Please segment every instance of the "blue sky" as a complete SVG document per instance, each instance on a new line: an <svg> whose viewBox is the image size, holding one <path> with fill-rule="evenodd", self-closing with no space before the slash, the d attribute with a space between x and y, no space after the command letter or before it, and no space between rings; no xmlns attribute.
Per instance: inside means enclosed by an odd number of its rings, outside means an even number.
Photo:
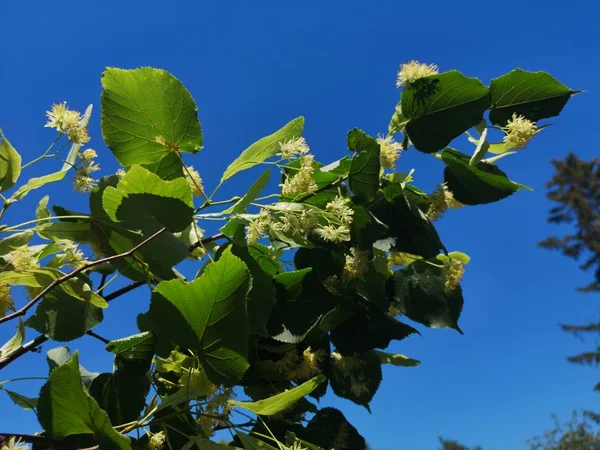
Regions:
<svg viewBox="0 0 600 450"><path fill-rule="evenodd" d="M575 6L556 1L486 2L312 1L208 2L111 1L100 2L3 2L0 32L0 125L26 162L42 152L55 137L44 127L44 111L53 103L65 100L76 110L94 102L90 146L98 151L107 173L117 165L102 141L99 126L100 75L106 66L129 68L152 66L167 69L183 81L196 100L205 138L203 151L189 160L201 173L206 186L215 186L223 169L249 144L302 114L306 117L305 135L318 159L325 162L344 156L346 131L357 126L374 135L385 131L399 94L394 85L398 64L414 59L437 64L441 70L457 69L486 82L515 68L547 71L571 88L586 91L570 101L562 115L543 131L526 150L499 163L512 179L534 187L534 192L523 191L498 204L452 211L437 226L448 249L465 251L473 258L464 281L465 305L460 324L465 336L450 330L423 330L423 334L392 345L391 349L423 361L418 368L384 367L384 381L371 406L373 415L348 402L327 396L321 403L341 407L375 449L436 450L438 435L456 438L470 445L481 444L487 450L524 450L524 440L552 425L549 415L553 412L567 418L574 408L597 408L599 396L591 391L598 374L594 369L571 366L564 357L587 347L559 330L558 323L581 323L598 317L597 297L576 294L575 288L588 280L569 259L535 247L538 240L562 230L546 224L545 182L552 175L549 160L573 151L586 158L599 154L592 136L597 130L599 81L600 5L596 0L579 0ZM135 312L146 308L147 294L126 297L111 305L98 332L111 339L134 333ZM417 184L430 192L441 179L443 166L432 158L412 150L399 161L401 171L415 167ZM38 429L34 415L14 408L5 395L0 395L0 432L30 432ZM82 351L81 362L92 371L110 371L110 356L101 352L100 343L89 338L68 344ZM39 374L46 368L43 355L30 354L1 373L0 379ZM51 189L51 203L85 208L85 201L66 184ZM43 194L32 194L28 208L14 207L7 217L10 224L33 216L33 205ZM242 193L252 180L243 177L224 188L223 195ZM24 381L11 387L19 392L34 394L39 385ZM58 170L49 163L28 169L30 176ZM467 140L458 140L455 147L471 151ZM13 331L2 327L0 339L7 339Z"/></svg>

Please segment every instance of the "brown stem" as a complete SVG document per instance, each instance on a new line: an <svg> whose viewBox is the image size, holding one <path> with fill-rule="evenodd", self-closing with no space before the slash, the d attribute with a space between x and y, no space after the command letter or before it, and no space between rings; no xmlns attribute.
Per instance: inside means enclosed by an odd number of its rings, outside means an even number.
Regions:
<svg viewBox="0 0 600 450"><path fill-rule="evenodd" d="M24 306L15 312L0 318L0 324L24 315L32 307L46 294L52 289L74 277L83 271L100 264L113 261L131 256L143 246L164 232L167 228L162 228L136 246L125 252L98 260L90 262L79 268L53 281L29 302Z"/></svg>
<svg viewBox="0 0 600 450"><path fill-rule="evenodd" d="M105 344L109 344L110 342L111 341L97 334L90 330L89 330L85 333L88 335L104 343Z"/></svg>
<svg viewBox="0 0 600 450"><path fill-rule="evenodd" d="M189 251L191 252L201 246L208 243L227 237L222 233L217 233L217 234L202 239L197 242L189 247Z"/></svg>
<svg viewBox="0 0 600 450"><path fill-rule="evenodd" d="M10 438L14 437L22 441L34 444L36 443L49 445L60 448L65 449L73 450L77 450L77 447L70 443L63 441L50 438L43 436L38 435L18 434L14 434L0 433L0 445L6 445L6 448L8 448L8 442Z"/></svg>
<svg viewBox="0 0 600 450"><path fill-rule="evenodd" d="M48 337L44 335L40 335L29 342L25 344L5 358L0 359L0 370L12 362L28 352L37 350L39 346L48 341ZM117 290L105 296L104 299L109 302L147 283L143 281L136 281ZM226 237L222 232L203 239L189 248L190 251L198 247L203 244L211 242ZM165 230L163 229L140 244L129 252L134 252L151 239ZM86 333L103 341L108 344L109 341L101 337L90 331ZM60 283L57 283L48 288L37 297L39 297ZM107 258L96 262L97 265L102 262L106 262ZM112 261L122 254L111 257ZM69 275L74 276L72 271ZM80 270L85 270L85 267Z"/></svg>

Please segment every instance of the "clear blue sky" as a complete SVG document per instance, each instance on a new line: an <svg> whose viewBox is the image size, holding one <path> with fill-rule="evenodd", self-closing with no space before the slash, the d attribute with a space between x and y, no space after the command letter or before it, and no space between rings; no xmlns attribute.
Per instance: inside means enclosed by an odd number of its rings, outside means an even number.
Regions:
<svg viewBox="0 0 600 450"><path fill-rule="evenodd" d="M587 91L573 99L559 118L524 151L500 163L512 179L534 187L495 205L452 211L438 225L447 248L464 251L473 257L464 282L466 302L460 324L465 336L450 330L424 330L423 335L394 344L390 349L423 360L418 368L384 367L384 381L371 406L373 415L349 402L327 397L321 403L340 406L375 449L436 450L438 435L456 438L469 445L480 444L487 450L523 450L525 439L551 426L550 412L567 417L574 408L598 408L600 397L591 391L599 372L566 363L565 356L585 348L584 344L559 330L558 323L584 322L598 317L597 297L577 294L574 289L588 280L569 259L535 247L538 241L559 229L546 225L545 181L552 175L549 160L573 150L584 157L598 156L596 137L600 86L600 4L595 0L566 3L554 1L463 2L339 1L212 1L109 1L97 2L4 2L0 10L0 125L27 161L43 151L55 135L44 127L44 111L53 103L65 100L82 111L89 102L97 105L91 123L92 146L108 169L115 169L114 158L102 143L99 127L100 74L106 66L129 68L152 66L167 69L181 79L196 99L205 138L205 149L191 160L209 186L214 186L225 166L250 143L299 115L306 116L306 137L318 159L325 162L345 155L345 132L357 125L373 135L384 131L398 98L394 77L399 63L414 59L437 64L443 70L457 69L486 82L516 67L548 71L569 87ZM111 305L99 332L112 339L134 332L134 311L145 309L146 294L124 298ZM400 169L416 168L416 183L430 191L441 179L443 167L431 158L413 151L400 160ZM37 431L35 415L19 411L0 394L0 432ZM88 337L69 345L82 351L82 363L92 371L110 371L110 355L92 353L100 344ZM37 374L46 369L43 355L30 354L0 374L0 379ZM51 191L51 202L69 206L85 204L66 184ZM13 208L10 223L33 216L33 205L28 208ZM242 191L250 180L242 177L224 194ZM33 393L38 386L23 381L12 389ZM52 164L31 170L30 175L57 169ZM6 339L13 331L1 328L0 339ZM472 149L462 140L457 147ZM37 202L42 193L30 195Z"/></svg>

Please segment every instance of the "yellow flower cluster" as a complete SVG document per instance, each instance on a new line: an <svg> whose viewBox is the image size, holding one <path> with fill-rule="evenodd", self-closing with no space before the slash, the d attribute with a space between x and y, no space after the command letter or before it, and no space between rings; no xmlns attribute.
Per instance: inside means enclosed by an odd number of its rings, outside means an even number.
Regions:
<svg viewBox="0 0 600 450"><path fill-rule="evenodd" d="M428 197L431 203L426 215L429 220L434 221L438 220L444 216L445 212L449 209L456 209L463 206L461 203L454 199L452 192L448 190L446 184L442 184Z"/></svg>
<svg viewBox="0 0 600 450"><path fill-rule="evenodd" d="M280 146L280 153L283 159L291 159L297 156L306 154L311 150L306 141L304 137L299 137L291 139L279 144Z"/></svg>
<svg viewBox="0 0 600 450"><path fill-rule="evenodd" d="M84 193L89 192L96 186L96 180L90 176L93 173L100 170L100 166L94 161L98 154L92 149L87 149L79 154L79 164L73 179L73 189L77 192Z"/></svg>
<svg viewBox="0 0 600 450"><path fill-rule="evenodd" d="M323 349L319 349L315 351L309 346L300 354L298 350L294 349L286 353L280 360L275 363L277 370L289 380L305 380L322 372L320 366L327 355Z"/></svg>
<svg viewBox="0 0 600 450"><path fill-rule="evenodd" d="M507 125L501 129L506 133L503 140L507 148L512 149L524 149L532 138L542 130L537 127L536 123L529 120L522 116L518 116L515 112L512 117L512 120L508 120Z"/></svg>
<svg viewBox="0 0 600 450"><path fill-rule="evenodd" d="M160 450L164 448L167 440L167 437L163 430L161 432L153 434L151 436L149 440L148 448L151 450Z"/></svg>
<svg viewBox="0 0 600 450"><path fill-rule="evenodd" d="M300 157L301 166L295 174L287 177L282 185L282 194L285 196L292 197L300 195L308 195L314 193L318 188L313 179L314 169L314 156L309 154L305 154Z"/></svg>
<svg viewBox="0 0 600 450"><path fill-rule="evenodd" d="M380 163L382 167L387 168L394 168L395 164L398 159L400 155L401 150L403 149L402 144L397 142L390 136L384 138L383 136L380 136L376 139L380 146Z"/></svg>
<svg viewBox="0 0 600 450"><path fill-rule="evenodd" d="M204 190L203 187L202 180L197 170L195 170L193 166L187 166L185 170L184 169L184 174L186 178L191 189L193 195L197 197L201 197Z"/></svg>
<svg viewBox="0 0 600 450"><path fill-rule="evenodd" d="M1 448L0 449L1 450L27 450L30 448L29 445L16 438L15 436L12 436L7 442L3 443Z"/></svg>
<svg viewBox="0 0 600 450"><path fill-rule="evenodd" d="M55 128L58 132L66 134L73 143L80 144L87 143L90 139L87 133L87 128L83 123L83 118L79 112L74 110L69 110L65 102L53 104L50 111L45 112L49 120L44 127Z"/></svg>
<svg viewBox="0 0 600 450"><path fill-rule="evenodd" d="M62 253L56 254L56 259L60 265L66 265L71 266L74 268L78 268L84 265L85 261L83 252L79 250L79 246L72 241L68 240L62 240L57 243L62 248Z"/></svg>
<svg viewBox="0 0 600 450"><path fill-rule="evenodd" d="M368 272L369 268L369 255L367 251L362 251L355 247L350 248L351 255L346 255L345 265L343 271L343 277L349 279L353 279L363 275Z"/></svg>
<svg viewBox="0 0 600 450"><path fill-rule="evenodd" d="M444 268L443 270L446 278L444 286L446 291L450 292L455 290L458 286L463 277L465 272L464 263L463 261L457 258L451 258L448 262L444 264Z"/></svg>
<svg viewBox="0 0 600 450"><path fill-rule="evenodd" d="M34 256L34 252L27 246L22 246L10 252L9 257L10 262L15 272L24 272L28 270L35 269L39 268L39 260Z"/></svg>
<svg viewBox="0 0 600 450"><path fill-rule="evenodd" d="M431 64L426 64L414 60L401 65L397 75L397 80L396 84L398 88L403 87L408 87L417 80L428 76L435 75L439 73L437 65Z"/></svg>
<svg viewBox="0 0 600 450"><path fill-rule="evenodd" d="M4 317L8 311L14 310L14 302L11 296L11 287L5 281L0 284L0 317Z"/></svg>

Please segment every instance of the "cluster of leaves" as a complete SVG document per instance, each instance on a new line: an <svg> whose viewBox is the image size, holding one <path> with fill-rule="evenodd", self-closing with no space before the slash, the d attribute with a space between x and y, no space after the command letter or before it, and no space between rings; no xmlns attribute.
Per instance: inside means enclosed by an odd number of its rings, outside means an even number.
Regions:
<svg viewBox="0 0 600 450"><path fill-rule="evenodd" d="M497 128L509 134L511 120L537 121L557 115L574 92L544 73L517 70L493 80L489 87L456 71L420 77L405 85L386 137L376 139L355 128L346 136L350 154L327 165L315 161L302 137L304 118L298 118L247 148L225 171L217 188L209 195L184 159L202 149L202 133L194 100L181 82L164 70L143 68L132 70L108 69L102 76L102 131L105 142L123 168L118 174L101 178L89 195L89 213L75 213L56 204L50 214L47 196L37 206L35 220L14 226L2 225L0 287L8 311L0 323L18 318L18 334L0 349L0 369L47 340L66 342L88 334L108 342L106 350L114 354L114 370L92 375L80 367L77 353L70 355L64 347L49 353L50 374L38 398L28 398L2 387L18 405L35 409L44 434L30 438L40 448L227 448L210 440L218 430L232 430L232 447L257 448L364 449L366 441L337 408L318 408L309 398L320 399L330 387L334 394L368 408L382 380L382 365L415 366L418 360L384 352L392 340L401 340L418 331L399 317L431 327L456 329L464 302L460 282L468 256L446 250L432 222L449 207L484 204L503 199L525 186L512 181L493 162L513 152L508 139L498 143L487 142L488 129ZM400 149L392 138L398 133L403 135L403 148L432 154L445 165L444 184L430 196L412 184L412 174L403 174L383 163L382 153ZM108 341L91 330L102 321L107 303L143 285L150 289L149 308L138 315L138 334ZM74 142L61 171L29 181L4 200L3 216L8 206L44 184L64 178L70 166L76 166L79 187L92 188L93 153L81 153L81 145ZM218 201L213 198L221 185L238 173L265 164L280 170L282 191L260 198L270 179L270 168L240 197ZM22 166L20 156L5 137L0 147L0 189L3 193L17 184ZM7 288L25 285L29 301L12 309ZM447 146L464 132L476 146L471 156ZM196 261L196 275L188 280L175 267L187 258ZM118 276L129 278L132 283L110 294L104 294L105 285ZM205 236L200 224L222 219L225 225L212 236ZM40 335L25 344L25 328L35 329ZM251 401L234 400L241 393ZM131 430L145 431L132 438ZM489 151L498 155L483 159ZM474 127L477 138L467 132Z"/></svg>

